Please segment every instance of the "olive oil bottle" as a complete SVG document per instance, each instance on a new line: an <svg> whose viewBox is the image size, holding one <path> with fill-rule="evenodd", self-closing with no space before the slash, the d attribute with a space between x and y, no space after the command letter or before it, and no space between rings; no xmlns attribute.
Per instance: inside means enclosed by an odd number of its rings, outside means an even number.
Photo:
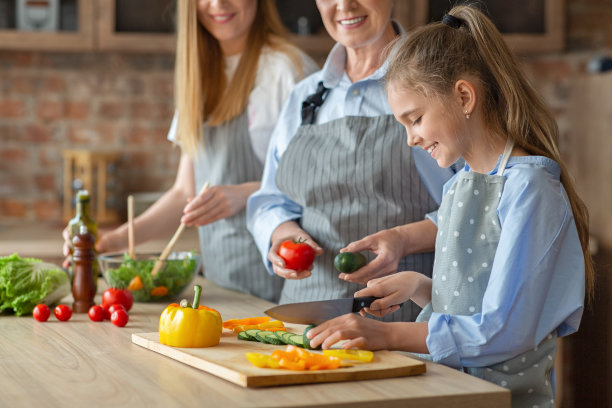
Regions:
<svg viewBox="0 0 612 408"><path fill-rule="evenodd" d="M81 226L85 226L90 234L94 236L94 244L97 239L97 224L91 216L90 209L90 196L88 190L79 190L76 195L76 212L75 217L70 220L68 226L71 243L75 236L79 234ZM94 259L92 267L93 278L94 284L97 289L97 283L99 270L97 260ZM74 261L70 262L73 269L74 267Z"/></svg>

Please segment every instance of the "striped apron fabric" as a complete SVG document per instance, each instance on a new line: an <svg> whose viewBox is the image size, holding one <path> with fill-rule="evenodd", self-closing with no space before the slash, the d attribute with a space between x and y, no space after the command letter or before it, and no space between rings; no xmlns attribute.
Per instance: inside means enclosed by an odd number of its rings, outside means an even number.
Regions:
<svg viewBox="0 0 612 408"><path fill-rule="evenodd" d="M198 228L205 277L223 287L248 293L277 303L284 280L279 277L268 273L264 265L252 237L246 227L246 210L233 216ZM199 145L198 160L194 160L194 170L197 190L198 192L207 180L212 185L231 185L260 180L263 167L254 154L248 132L247 111L240 116L219 126L211 127L204 126L203 143Z"/></svg>
<svg viewBox="0 0 612 408"><path fill-rule="evenodd" d="M488 283L501 231L497 210L505 181L503 174L513 146L508 144L496 175L488 175L470 171L460 174L444 197L438 212L438 235L436 241L436 257L432 281L432 302L424 308L417 321L427 321L432 312L454 315L472 315L481 313L483 297ZM512 390L512 407L554 407L554 397L550 378L556 347L556 333L551 333L533 350L526 351L510 359L488 367L464 367L465 372Z"/></svg>
<svg viewBox="0 0 612 408"><path fill-rule="evenodd" d="M365 286L340 280L332 261L340 249L349 243L381 230L424 219L425 214L436 209L437 205L422 182L414 165L410 147L406 144L404 128L390 114L374 117L345 117L318 125L302 125L280 159L276 180L279 189L304 209L299 223L325 251L316 257L311 277L305 279L285 281L280 303L287 303L348 297ZM398 270L416 270L431 276L433 253L410 255L401 260ZM383 319L389 321L414 320L420 309L411 302L406 302L399 310ZM367 254L368 260L373 260L373 254Z"/></svg>

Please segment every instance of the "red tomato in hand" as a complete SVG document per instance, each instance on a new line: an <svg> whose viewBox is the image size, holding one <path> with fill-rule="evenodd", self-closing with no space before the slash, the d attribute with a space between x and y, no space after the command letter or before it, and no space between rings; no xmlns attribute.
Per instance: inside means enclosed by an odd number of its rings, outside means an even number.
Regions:
<svg viewBox="0 0 612 408"><path fill-rule="evenodd" d="M286 268L298 271L307 270L313 263L315 256L315 252L312 247L300 239L296 240L298 241L288 240L283 242L280 246L279 251L279 255L284 259Z"/></svg>
<svg viewBox="0 0 612 408"><path fill-rule="evenodd" d="M124 309L118 308L112 312L110 319L112 323L119 327L124 327L127 323L129 319L129 317L128 312Z"/></svg>
<svg viewBox="0 0 612 408"><path fill-rule="evenodd" d="M44 322L47 321L50 315L50 308L45 304L39 304L34 308L33 312L33 315L34 319L40 322Z"/></svg>
<svg viewBox="0 0 612 408"><path fill-rule="evenodd" d="M102 306L106 309L111 305L119 303L125 307L126 311L130 310L133 304L133 295L128 289L110 288L103 292L102 301Z"/></svg>
<svg viewBox="0 0 612 408"><path fill-rule="evenodd" d="M88 314L90 320L97 322L103 321L105 318L106 311L105 310L102 306L98 305L94 305L89 309Z"/></svg>
<svg viewBox="0 0 612 408"><path fill-rule="evenodd" d="M72 314L72 310L69 306L63 304L57 305L54 310L54 314L58 320L63 321L67 321L71 318Z"/></svg>

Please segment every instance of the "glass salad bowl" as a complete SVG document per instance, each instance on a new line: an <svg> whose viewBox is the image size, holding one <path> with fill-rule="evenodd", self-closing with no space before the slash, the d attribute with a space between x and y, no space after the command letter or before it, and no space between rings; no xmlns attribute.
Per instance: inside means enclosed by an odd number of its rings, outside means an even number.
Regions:
<svg viewBox="0 0 612 408"><path fill-rule="evenodd" d="M152 302L174 300L190 285L201 266L201 255L193 252L171 252L156 275L152 276L152 270L161 253L146 253L136 254L136 259L130 258L127 253L109 253L98 255L98 262L105 280L110 287L126 288L131 291L136 302Z"/></svg>

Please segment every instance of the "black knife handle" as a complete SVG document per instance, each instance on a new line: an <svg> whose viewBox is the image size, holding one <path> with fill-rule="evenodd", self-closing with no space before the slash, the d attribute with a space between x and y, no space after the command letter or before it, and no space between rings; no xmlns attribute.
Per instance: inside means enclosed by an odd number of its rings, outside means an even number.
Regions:
<svg viewBox="0 0 612 408"><path fill-rule="evenodd" d="M368 307L376 300L380 298L374 297L356 297L354 299L352 311L354 312L358 312L362 309L366 307Z"/></svg>

